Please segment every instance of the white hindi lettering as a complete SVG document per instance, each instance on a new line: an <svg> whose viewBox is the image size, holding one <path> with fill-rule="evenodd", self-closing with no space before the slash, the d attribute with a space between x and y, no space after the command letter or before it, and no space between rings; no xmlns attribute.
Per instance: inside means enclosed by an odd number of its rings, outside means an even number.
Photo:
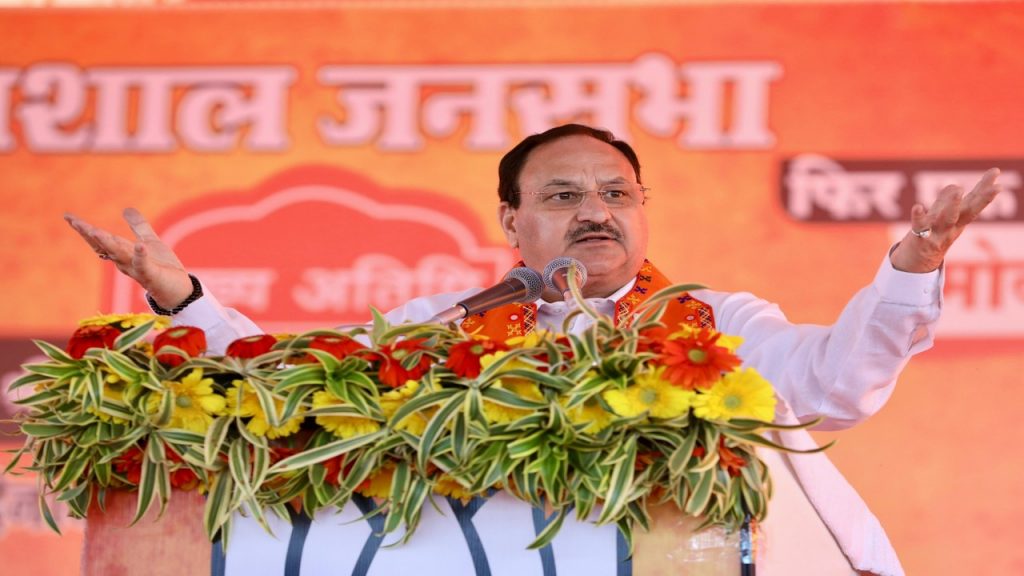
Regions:
<svg viewBox="0 0 1024 576"><path fill-rule="evenodd" d="M654 135L668 137L680 132L678 143L683 147L699 149L768 148L776 141L767 124L770 84L781 76L781 67L775 62L734 62L677 64L665 55L649 54L627 63L582 64L394 66L321 66L317 76L321 84L335 89L341 115L325 114L318 119L319 134L329 146L351 146L375 143L379 148L398 152L422 148L425 135L443 137L453 134L464 119L469 125L465 144L472 149L500 150L510 143L505 120L510 108L522 134L536 133L568 120L587 121L628 139L631 98L636 93L636 123ZM679 96L684 87L689 97Z"/></svg>
<svg viewBox="0 0 1024 576"><path fill-rule="evenodd" d="M796 157L790 162L788 171L784 177L788 191L787 208L790 214L799 219L811 219L815 207L826 211L833 220L855 220L868 218L873 210L886 219L901 218L900 193L906 182L905 176L900 171L848 171L835 161L819 155L805 154Z"/></svg>
<svg viewBox="0 0 1024 576"><path fill-rule="evenodd" d="M81 68L69 63L37 63L17 73L18 82L10 78L11 69L0 69L0 111L7 112L19 123L27 149L40 153L124 152L169 153L180 147L201 152L228 151L238 147L256 151L287 150L287 93L297 74L289 66L165 67L140 68L112 67ZM12 148L11 128L6 117L0 123L0 150ZM21 98L11 96L15 90Z"/></svg>
<svg viewBox="0 0 1024 576"><path fill-rule="evenodd" d="M302 283L295 286L292 291L293 300L301 310L316 313L329 312L333 313L366 312L372 306L385 311L398 306L414 297L433 293L458 291L481 285L486 281L486 274L469 266L455 256L440 254L426 255L411 268L396 258L386 254L366 254L356 258L351 268L308 268L302 275Z"/></svg>
<svg viewBox="0 0 1024 576"><path fill-rule="evenodd" d="M0 153L14 149L15 141L11 130L9 109L11 108L12 92L18 76L18 70L10 68L0 68Z"/></svg>
<svg viewBox="0 0 1024 576"><path fill-rule="evenodd" d="M203 284L208 287L211 292L217 294L218 298L223 305L230 307L241 307L251 312L265 313L270 307L270 289L277 276L277 272L269 268L198 268L191 270L195 275L203 279Z"/></svg>
<svg viewBox="0 0 1024 576"><path fill-rule="evenodd" d="M938 170L926 171L922 170L913 176L917 202L929 207L933 203L943 188L950 184L960 185L967 193L980 180L985 170ZM1005 190L996 196L990 205L980 213L979 220L1014 220L1018 213L1018 197L1016 193L1020 190L1022 183L1021 173L1015 170L1005 170L1000 174L999 181Z"/></svg>

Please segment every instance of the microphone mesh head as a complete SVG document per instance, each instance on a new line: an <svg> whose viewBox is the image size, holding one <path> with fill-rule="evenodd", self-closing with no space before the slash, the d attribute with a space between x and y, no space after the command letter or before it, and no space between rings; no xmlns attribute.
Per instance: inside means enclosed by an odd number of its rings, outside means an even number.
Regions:
<svg viewBox="0 0 1024 576"><path fill-rule="evenodd" d="M576 267L579 283L581 287L585 285L587 280L587 271L584 265L579 261L570 257L563 256L551 260L544 269L543 276L544 284L550 289L556 291L560 291L555 285L552 279L558 270L565 269L568 276L568 270L574 263Z"/></svg>
<svg viewBox="0 0 1024 576"><path fill-rule="evenodd" d="M532 269L527 267L517 267L507 273L504 280L509 280L514 279L523 283L527 288L527 293L518 301L522 303L533 302L541 296L544 286L544 282L539 273Z"/></svg>

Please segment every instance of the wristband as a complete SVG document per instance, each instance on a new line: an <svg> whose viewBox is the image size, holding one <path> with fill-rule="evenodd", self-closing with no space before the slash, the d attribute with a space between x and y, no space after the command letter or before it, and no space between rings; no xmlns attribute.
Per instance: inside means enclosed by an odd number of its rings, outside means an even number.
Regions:
<svg viewBox="0 0 1024 576"><path fill-rule="evenodd" d="M159 306L149 293L146 294L147 301L152 311L156 314L164 316L171 316L181 312L188 306L203 296L203 290L198 278L191 274L189 274L193 289L189 296L175 307L169 310Z"/></svg>

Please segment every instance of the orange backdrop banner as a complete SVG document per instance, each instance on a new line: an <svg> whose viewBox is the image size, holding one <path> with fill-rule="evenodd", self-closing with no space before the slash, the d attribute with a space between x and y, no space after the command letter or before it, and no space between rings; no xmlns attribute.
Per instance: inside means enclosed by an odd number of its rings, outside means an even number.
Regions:
<svg viewBox="0 0 1024 576"><path fill-rule="evenodd" d="M973 183L988 166L1001 167L1005 191L947 257L944 311L937 347L911 363L887 409L866 424L842 434L830 455L881 518L909 573L1015 573L1024 570L1024 554L1014 542L1024 505L1012 498L1024 464L1004 454L1024 441L1014 417L1024 398L1024 149L1020 127L1024 118L1024 7L1010 3L722 4L610 3L522 8L464 3L338 3L335 8L264 9L242 2L157 9L11 10L0 12L0 264L6 275L0 309L0 418L10 419L19 410L5 388L32 354L32 336L63 343L78 319L100 312L144 310L143 295L95 256L60 219L64 210L125 234L120 208L137 206L224 302L240 309L270 330L294 330L367 320L369 305L387 309L414 296L491 283L515 260L496 222L496 167L502 153L524 136L569 120L607 127L637 147L650 193L651 258L671 279L727 290L747 290L779 303L794 321L829 323L856 289L867 283L890 245L905 234L914 202L929 202L947 182ZM76 570L81 525L64 520L65 537L48 536L38 521L28 478L0 477L0 558L17 573L65 574Z"/></svg>

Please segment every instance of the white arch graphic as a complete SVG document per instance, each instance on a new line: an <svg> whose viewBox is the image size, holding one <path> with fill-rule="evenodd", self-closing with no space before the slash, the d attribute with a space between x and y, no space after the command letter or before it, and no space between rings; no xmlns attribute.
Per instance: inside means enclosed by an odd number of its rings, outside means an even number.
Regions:
<svg viewBox="0 0 1024 576"><path fill-rule="evenodd" d="M230 222L257 222L286 207L305 202L320 202L342 206L384 222L414 222L437 229L454 240L459 252L458 256L471 263L491 265L494 278L499 278L514 262L507 249L481 246L472 231L464 224L450 215L428 207L402 204L385 204L346 188L327 185L306 185L285 189L274 193L254 203L219 207L199 212L174 223L161 234L161 238L172 248L186 238L202 230ZM112 310L128 310L132 306L131 295L134 284L129 278L119 274L113 279L111 306Z"/></svg>

